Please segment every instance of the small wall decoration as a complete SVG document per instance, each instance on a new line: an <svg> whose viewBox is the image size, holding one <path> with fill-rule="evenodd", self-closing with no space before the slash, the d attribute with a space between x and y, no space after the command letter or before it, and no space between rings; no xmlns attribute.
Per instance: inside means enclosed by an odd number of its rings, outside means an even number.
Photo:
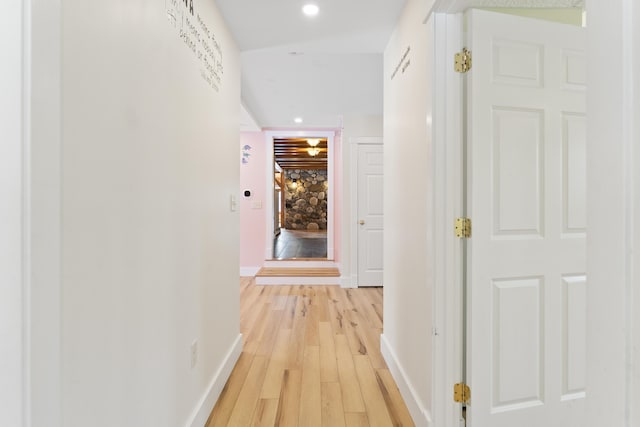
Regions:
<svg viewBox="0 0 640 427"><path fill-rule="evenodd" d="M249 145L244 145L242 149L242 158L241 160L242 164L248 164L249 162L250 154L250 150L253 148Z"/></svg>

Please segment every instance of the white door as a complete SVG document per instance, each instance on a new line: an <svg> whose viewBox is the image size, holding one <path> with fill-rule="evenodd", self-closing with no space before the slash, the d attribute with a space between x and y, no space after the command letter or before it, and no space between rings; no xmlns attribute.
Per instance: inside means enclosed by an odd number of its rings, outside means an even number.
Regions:
<svg viewBox="0 0 640 427"><path fill-rule="evenodd" d="M383 145L358 144L358 150L357 181L358 225L358 249L357 253L358 269L358 286L382 286L383 266Z"/></svg>
<svg viewBox="0 0 640 427"><path fill-rule="evenodd" d="M468 215L472 220L472 235L468 242L468 328L467 379L471 389L471 401L467 411L471 427L567 427L584 425L586 309L585 244L586 235L585 78L585 29L578 27L477 10L468 14L469 46L474 61L468 75Z"/></svg>

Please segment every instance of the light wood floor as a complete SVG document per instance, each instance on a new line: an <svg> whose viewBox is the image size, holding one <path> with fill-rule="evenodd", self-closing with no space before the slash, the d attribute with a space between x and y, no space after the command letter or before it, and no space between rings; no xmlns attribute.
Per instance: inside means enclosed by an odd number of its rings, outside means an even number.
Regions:
<svg viewBox="0 0 640 427"><path fill-rule="evenodd" d="M382 330L382 289L343 289L338 286L256 286L253 278L241 278L241 331L245 338L243 351L207 423L207 427L222 426L298 426L302 427L325 426L329 427L352 426L414 426L412 420L379 350L379 336Z"/></svg>

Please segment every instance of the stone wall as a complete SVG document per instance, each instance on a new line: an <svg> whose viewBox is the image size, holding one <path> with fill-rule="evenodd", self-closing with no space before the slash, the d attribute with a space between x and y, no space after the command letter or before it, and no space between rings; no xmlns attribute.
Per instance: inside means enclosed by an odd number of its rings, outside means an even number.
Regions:
<svg viewBox="0 0 640 427"><path fill-rule="evenodd" d="M285 228L292 230L303 230L314 231L327 229L327 193L328 189L327 170L305 170L295 169L293 170L285 170Z"/></svg>

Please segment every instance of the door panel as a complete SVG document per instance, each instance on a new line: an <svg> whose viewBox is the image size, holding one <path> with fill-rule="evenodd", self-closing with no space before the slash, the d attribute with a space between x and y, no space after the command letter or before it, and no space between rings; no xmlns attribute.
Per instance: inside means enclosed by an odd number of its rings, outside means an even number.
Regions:
<svg viewBox="0 0 640 427"><path fill-rule="evenodd" d="M564 112L562 117L563 123L563 202L564 234L584 234L586 229L586 114Z"/></svg>
<svg viewBox="0 0 640 427"><path fill-rule="evenodd" d="M544 195L542 191L542 182L544 166L543 159L543 147L544 111L508 108L493 108L492 120L493 124L493 162L492 166L494 201L494 236L540 236L543 230L541 221L544 208Z"/></svg>
<svg viewBox="0 0 640 427"><path fill-rule="evenodd" d="M541 404L544 382L542 373L543 339L541 326L543 309L542 301L543 287L543 278L539 277L497 279L493 281L493 323L494 337L492 350L494 354L492 370L494 375L494 393L493 400L495 410L511 410L515 408ZM512 379L519 378L518 382Z"/></svg>
<svg viewBox="0 0 640 427"><path fill-rule="evenodd" d="M563 346L563 382L562 399L567 400L585 397L586 379L586 276L566 276L562 277L563 293L563 320L562 324L563 332L562 342Z"/></svg>
<svg viewBox="0 0 640 427"><path fill-rule="evenodd" d="M382 286L383 264L383 145L375 145L359 144L358 149L358 220L358 286Z"/></svg>
<svg viewBox="0 0 640 427"><path fill-rule="evenodd" d="M468 74L468 205L474 228L468 243L468 381L473 393L468 412L471 427L499 427L584 426L586 286L585 265L586 211L584 28L483 11L473 10L468 14L473 67Z"/></svg>

